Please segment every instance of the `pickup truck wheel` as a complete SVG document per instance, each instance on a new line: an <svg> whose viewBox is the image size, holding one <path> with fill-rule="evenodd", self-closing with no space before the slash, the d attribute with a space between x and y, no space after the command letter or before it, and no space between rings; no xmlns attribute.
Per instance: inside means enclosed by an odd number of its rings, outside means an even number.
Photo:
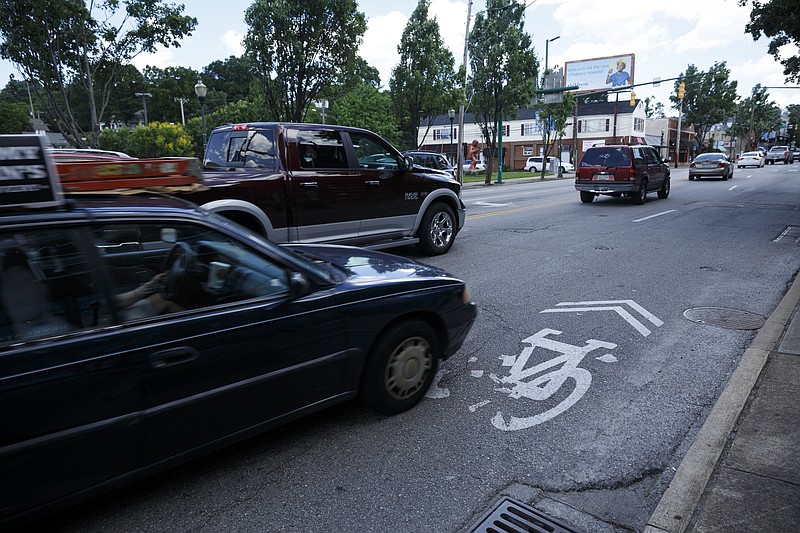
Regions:
<svg viewBox="0 0 800 533"><path fill-rule="evenodd" d="M441 202L436 202L428 209L423 217L420 227L418 231L419 245L420 249L427 255L438 255L446 253L452 245L455 237L456 227L455 216L451 208L447 205Z"/></svg>
<svg viewBox="0 0 800 533"><path fill-rule="evenodd" d="M661 189L658 190L657 195L659 199L664 199L668 198L670 191L670 178L668 175L663 182Z"/></svg>
<svg viewBox="0 0 800 533"><path fill-rule="evenodd" d="M362 400L372 409L383 414L395 414L409 409L420 401L428 389L434 377L440 356L438 337L433 329L425 322L414 320L398 324L381 334L367 362L363 376L360 393Z"/></svg>
<svg viewBox="0 0 800 533"><path fill-rule="evenodd" d="M647 180L642 180L640 187L632 197L633 204L640 205L645 204L647 192Z"/></svg>
<svg viewBox="0 0 800 533"><path fill-rule="evenodd" d="M580 191L580 198L583 203L590 203L594 200L596 195L594 193L585 191Z"/></svg>

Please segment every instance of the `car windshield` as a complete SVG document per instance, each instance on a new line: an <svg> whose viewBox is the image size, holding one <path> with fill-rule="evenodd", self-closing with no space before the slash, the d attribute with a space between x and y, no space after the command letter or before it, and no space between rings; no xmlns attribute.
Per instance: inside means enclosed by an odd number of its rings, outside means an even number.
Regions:
<svg viewBox="0 0 800 533"><path fill-rule="evenodd" d="M630 150L626 147L598 147L587 150L581 161L580 166L584 167L593 166L605 166L609 167L626 166L630 166Z"/></svg>

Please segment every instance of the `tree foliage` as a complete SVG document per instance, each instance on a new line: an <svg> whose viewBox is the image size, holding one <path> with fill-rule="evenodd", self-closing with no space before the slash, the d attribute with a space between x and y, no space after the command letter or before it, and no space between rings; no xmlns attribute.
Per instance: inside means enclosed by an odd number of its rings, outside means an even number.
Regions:
<svg viewBox="0 0 800 533"><path fill-rule="evenodd" d="M389 82L394 110L403 138L401 143L404 148L417 147L417 132L423 117L427 118L426 128L430 129L434 117L454 105L455 101L453 90L455 83L454 58L441 37L439 23L434 19L429 18L430 0L420 0L409 19L397 48L400 56L399 62L394 68Z"/></svg>
<svg viewBox="0 0 800 533"><path fill-rule="evenodd" d="M18 134L24 131L31 131L32 127L31 120L28 109L24 104L15 102L8 102L0 101L0 134Z"/></svg>
<svg viewBox="0 0 800 533"><path fill-rule="evenodd" d="M179 46L179 40L194 30L197 20L183 15L183 6L156 0L52 0L45 2L38 0L0 0L0 12L5 13L0 19L0 56L12 61L28 80L33 81L32 88L53 118L60 131L76 146L97 145L99 126L110 98L114 82L122 66L142 52L154 52L158 46ZM89 132L84 131L72 108L70 95L81 93L88 107Z"/></svg>
<svg viewBox="0 0 800 533"><path fill-rule="evenodd" d="M781 111L775 102L770 102L767 89L758 84L753 89L750 96L741 100L735 108L730 126L727 130L728 134L732 136L745 139L746 150L753 150L762 144L766 146L767 142L761 140L764 135L769 139L769 132L778 131L782 124Z"/></svg>
<svg viewBox="0 0 800 533"><path fill-rule="evenodd" d="M669 97L675 109L680 108L681 101L678 97L678 89L682 80L685 84L685 95L683 99L683 112L687 123L694 125L697 141L700 145L702 150L705 146L708 135L713 126L723 122L730 117L736 106L737 95L736 91L737 81L729 81L730 71L727 67L725 62L717 62L706 72L701 72L694 65L690 64L674 85L676 92Z"/></svg>
<svg viewBox="0 0 800 533"><path fill-rule="evenodd" d="M784 66L784 73L787 82L792 81L800 81L800 54L798 54L800 45L800 9L797 0L752 0L751 20L745 27L746 32L752 35L754 40L758 40L763 34L770 39L768 50L771 55ZM793 45L795 53L781 57L781 48L787 45ZM739 0L739 5L744 6L748 4L748 0Z"/></svg>
<svg viewBox="0 0 800 533"><path fill-rule="evenodd" d="M179 124L174 124L154 121L145 126L139 126L131 131L126 128L122 128L117 130L105 129L100 134L100 146L106 149L124 152L132 156L142 158L165 157L185 157L193 155L193 143L191 135Z"/></svg>
<svg viewBox="0 0 800 533"><path fill-rule="evenodd" d="M523 31L524 6L512 0L488 0L486 11L476 17L475 25L469 36L470 68L472 73L470 84L474 92L472 106L488 149L485 184L491 184L492 162L496 157L498 125L501 115L505 118L513 118L520 107L531 102L538 70L538 63L532 45L531 36Z"/></svg>
<svg viewBox="0 0 800 533"><path fill-rule="evenodd" d="M337 123L370 130L380 135L393 144L397 145L400 136L396 121L392 114L392 104L390 96L386 92L382 92L370 84L364 83L337 98L331 107L329 116Z"/></svg>
<svg viewBox="0 0 800 533"><path fill-rule="evenodd" d="M250 26L244 41L247 56L252 62L260 82L266 107L280 120L301 122L312 102L334 86L345 82L349 74L357 68L357 51L366 28L365 15L357 10L357 2L352 0L256 0L245 12L245 21Z"/></svg>

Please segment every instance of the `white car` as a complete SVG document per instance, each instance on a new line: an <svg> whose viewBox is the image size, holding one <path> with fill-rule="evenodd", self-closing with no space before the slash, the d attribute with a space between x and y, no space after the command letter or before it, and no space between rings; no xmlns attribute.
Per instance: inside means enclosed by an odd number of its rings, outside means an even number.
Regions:
<svg viewBox="0 0 800 533"><path fill-rule="evenodd" d="M534 156L528 158L524 167L527 172L541 172L543 158L540 156ZM556 162L556 166L562 173L567 172L574 172L574 166L570 163L565 161L563 162L552 156L548 156L548 169L554 160Z"/></svg>
<svg viewBox="0 0 800 533"><path fill-rule="evenodd" d="M765 166L765 159L760 151L753 151L749 152L745 152L740 155L737 161L737 168L742 168L748 166L754 166L758 168Z"/></svg>

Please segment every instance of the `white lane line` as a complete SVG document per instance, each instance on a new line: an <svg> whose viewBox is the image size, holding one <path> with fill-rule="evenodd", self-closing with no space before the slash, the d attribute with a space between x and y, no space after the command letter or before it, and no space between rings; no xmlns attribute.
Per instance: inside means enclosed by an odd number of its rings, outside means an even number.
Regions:
<svg viewBox="0 0 800 533"><path fill-rule="evenodd" d="M730 186L729 191L733 190L739 186L737 185L735 185L731 187Z"/></svg>
<svg viewBox="0 0 800 533"><path fill-rule="evenodd" d="M671 213L676 211L678 210L671 210L667 211L648 216L643 218L634 220L633 222L639 222L654 218L660 216Z"/></svg>

